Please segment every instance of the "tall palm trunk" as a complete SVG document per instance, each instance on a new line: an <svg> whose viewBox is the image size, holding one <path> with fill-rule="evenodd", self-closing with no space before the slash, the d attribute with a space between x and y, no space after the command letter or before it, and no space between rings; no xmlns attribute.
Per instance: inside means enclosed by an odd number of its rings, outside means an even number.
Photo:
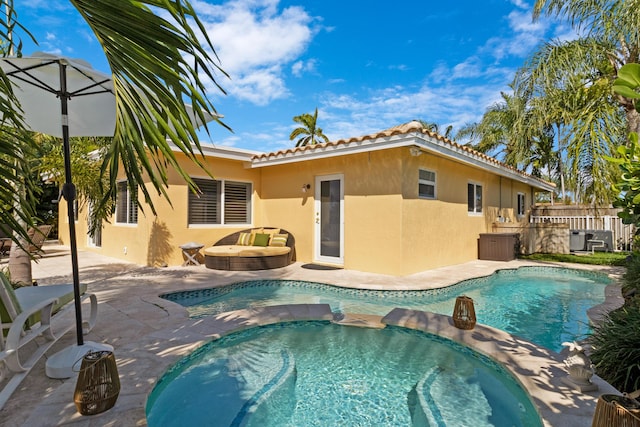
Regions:
<svg viewBox="0 0 640 427"><path fill-rule="evenodd" d="M629 133L634 132L640 134L640 114L633 106L626 108L627 125L627 129Z"/></svg>
<svg viewBox="0 0 640 427"><path fill-rule="evenodd" d="M11 247L9 261L9 269L11 281L15 283L18 283L24 286L32 284L32 274L31 257L29 253L18 245L14 243ZM28 248L28 242L23 237L19 236L17 238L24 248Z"/></svg>
<svg viewBox="0 0 640 427"><path fill-rule="evenodd" d="M14 242L11 247L8 266L12 283L17 283L23 286L32 285L32 273L31 258L28 252L24 248L29 248L29 243L23 236L14 231ZM18 211L21 207L20 201L24 198L26 191L24 184L19 175L13 184L14 188L14 212ZM28 226L24 220L17 215L15 215L17 221L25 231ZM16 167L15 172L19 169Z"/></svg>

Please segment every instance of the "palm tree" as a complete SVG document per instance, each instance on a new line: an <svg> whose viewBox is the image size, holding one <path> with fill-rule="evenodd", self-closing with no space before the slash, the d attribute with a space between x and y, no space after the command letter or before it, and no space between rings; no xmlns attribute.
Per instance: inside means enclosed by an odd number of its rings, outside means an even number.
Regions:
<svg viewBox="0 0 640 427"><path fill-rule="evenodd" d="M298 140L296 144L296 147L311 145L318 143L320 139L328 143L328 137L324 134L322 129L317 126L318 109L316 107L314 115L306 113L293 117L293 121L301 125L300 127L294 129L291 133L289 138L292 140L302 135Z"/></svg>
<svg viewBox="0 0 640 427"><path fill-rule="evenodd" d="M607 88L606 94L601 98L611 97L610 87L617 75L618 70L625 64L640 62L640 0L597 0L586 2L579 0L537 0L534 6L534 19L538 19L542 13L566 18L576 30L587 35L574 41L558 42L544 56L554 60L554 64L548 64L548 69L543 63L538 65L539 71L533 75L545 79L559 80L560 73L567 72L567 76L581 76L584 87L599 83ZM640 132L640 113L636 110L632 99L617 94L613 101L623 108L627 119L627 128L629 132Z"/></svg>
<svg viewBox="0 0 640 427"><path fill-rule="evenodd" d="M467 139L473 143L472 147L481 152L486 153L498 158L508 165L522 169L533 168L532 153L548 146L548 141L551 135L548 128L541 127L536 116L536 109L532 108L530 99L501 92L502 101L496 103L488 108L480 122L464 126L455 137L459 139ZM544 166L538 162L532 173L539 175ZM542 153L538 153L539 158L545 157Z"/></svg>
<svg viewBox="0 0 640 427"><path fill-rule="evenodd" d="M188 0L70 0L71 4L88 24L102 47L111 69L116 98L116 128L114 137L106 150L100 172L106 181L102 204L107 205L116 194L116 183L121 167L132 186L139 188L152 212L156 213L145 180L149 181L153 190L167 198L168 170L173 169L193 188L196 188L185 169L180 166L167 139L171 140L188 158L204 169L202 151L196 131L184 100L188 100L197 119L203 124L211 114L220 123L214 107L206 96L206 80L211 81L224 93L215 78L214 73L226 74L218 65L215 51L202 23ZM11 210L0 209L0 223L6 223L21 236L26 237L26 225L32 224L33 204L33 186L22 180L23 175L16 171L16 165L26 168L28 151L35 149L33 139L27 136L18 103L13 95L11 86L4 73L0 70L0 107L6 127L0 128L0 205L18 207ZM13 1L1 1L7 18L0 20L0 43L6 48L5 53L20 55L21 41L14 39L13 29L21 26L17 21Z"/></svg>
<svg viewBox="0 0 640 427"><path fill-rule="evenodd" d="M467 144L476 150L490 155L499 159L509 165L522 170L527 170L534 176L561 183L562 191L564 198L564 182L562 174L562 159L561 150L554 150L554 133L551 127L547 126L542 123L538 114L540 109L535 107L536 100L502 92L502 101L496 103L488 108L480 122L466 125L455 135L458 140L469 140Z"/></svg>
<svg viewBox="0 0 640 427"><path fill-rule="evenodd" d="M72 139L71 156L72 175L77 191L77 203L79 210L88 209L89 234L93 236L98 225L109 217L115 207L115 200L111 199L104 205L102 210L98 210L101 201L104 197L104 188L108 188L108 181L96 179L101 176L100 171L102 159L111 142L110 138L98 137L78 137ZM56 138L48 135L36 134L38 145L38 157L35 161L34 169L38 176L46 176L48 182L56 184L59 189L65 182L64 169L64 160L62 152L62 146Z"/></svg>
<svg viewBox="0 0 640 427"><path fill-rule="evenodd" d="M568 175L575 179L574 185L578 201L594 203L608 203L613 197L609 184L615 171L605 157L614 153L617 146L624 143L628 131L640 131L640 116L633 106L632 100L612 93L612 84L620 67L627 63L638 61L640 53L640 0L596 0L588 2L577 0L537 0L534 6L534 19L538 19L542 14L566 18L577 32L585 35L577 39L566 41L554 40L543 44L518 73L513 84L517 95L527 98L535 98L544 125L555 127L558 144L566 150L568 162Z"/></svg>
<svg viewBox="0 0 640 427"><path fill-rule="evenodd" d="M437 123L431 122L427 122L423 120L418 120L418 121L422 126L423 128L432 132L439 133L439 129L440 127ZM454 126L450 125L445 128L444 137L450 139L454 136L452 136L453 127Z"/></svg>

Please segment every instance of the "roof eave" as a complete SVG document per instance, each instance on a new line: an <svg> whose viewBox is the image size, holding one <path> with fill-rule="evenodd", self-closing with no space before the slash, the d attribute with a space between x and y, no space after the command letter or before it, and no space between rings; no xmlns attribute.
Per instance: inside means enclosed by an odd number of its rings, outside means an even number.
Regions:
<svg viewBox="0 0 640 427"><path fill-rule="evenodd" d="M543 191L552 191L556 188L554 184L545 182L526 174L504 166L494 159L481 155L445 140L435 138L421 132L412 132L408 133L375 138L368 138L348 141L307 146L302 149L294 149L252 157L250 168L257 168L340 156L403 147L416 146L426 152L430 152L455 161L490 171L498 175L519 181Z"/></svg>
<svg viewBox="0 0 640 427"><path fill-rule="evenodd" d="M496 160L495 159L470 150L466 150L463 146L457 146L439 139L420 134L419 137L420 142L414 144L425 151L446 157L459 162L490 171L498 175L521 182L536 188L542 191L554 191L556 187L555 184L541 180L523 172L507 167Z"/></svg>
<svg viewBox="0 0 640 427"><path fill-rule="evenodd" d="M201 144L202 151L205 156L209 156L232 160L235 160L245 162L250 162L255 157L264 153L257 151L240 149L233 147L209 145L210 144ZM168 141L173 152L181 152L183 151L170 141ZM199 154L197 147L192 145L193 150L195 154Z"/></svg>

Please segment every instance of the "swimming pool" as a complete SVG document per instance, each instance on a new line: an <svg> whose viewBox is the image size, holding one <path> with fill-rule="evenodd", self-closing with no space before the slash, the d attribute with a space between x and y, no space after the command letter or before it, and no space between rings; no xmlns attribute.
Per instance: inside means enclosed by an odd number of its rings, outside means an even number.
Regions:
<svg viewBox="0 0 640 427"><path fill-rule="evenodd" d="M605 298L604 288L611 280L604 274L580 270L550 267L522 267L518 269L500 270L491 276L467 280L446 288L421 291L374 291L342 288L318 283L283 280L261 280L244 282L222 287L166 294L161 296L185 306L192 317L201 317L246 308L281 304L328 303L334 312L346 312L385 315L395 307L408 308L448 315L452 314L456 296L463 294L473 298L478 322L500 329L556 351L562 350L562 342L582 339L589 331L588 309L603 302Z"/></svg>
<svg viewBox="0 0 640 427"><path fill-rule="evenodd" d="M431 334L392 326L379 330L343 326L316 321L270 325L232 334L207 344L178 363L161 378L146 402L147 422L150 427L191 425L226 426L429 426L471 425L476 426L542 426L540 418L526 393L511 375L500 365L468 348Z"/></svg>

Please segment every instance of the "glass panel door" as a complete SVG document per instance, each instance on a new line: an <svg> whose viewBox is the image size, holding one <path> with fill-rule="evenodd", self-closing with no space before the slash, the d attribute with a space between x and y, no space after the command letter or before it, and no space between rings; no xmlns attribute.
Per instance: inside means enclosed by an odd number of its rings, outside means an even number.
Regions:
<svg viewBox="0 0 640 427"><path fill-rule="evenodd" d="M344 248L343 235L344 220L343 209L343 179L342 175L330 175L332 176L316 177L315 225L316 229L316 245L315 257L317 261L338 264L343 264L343 252Z"/></svg>

